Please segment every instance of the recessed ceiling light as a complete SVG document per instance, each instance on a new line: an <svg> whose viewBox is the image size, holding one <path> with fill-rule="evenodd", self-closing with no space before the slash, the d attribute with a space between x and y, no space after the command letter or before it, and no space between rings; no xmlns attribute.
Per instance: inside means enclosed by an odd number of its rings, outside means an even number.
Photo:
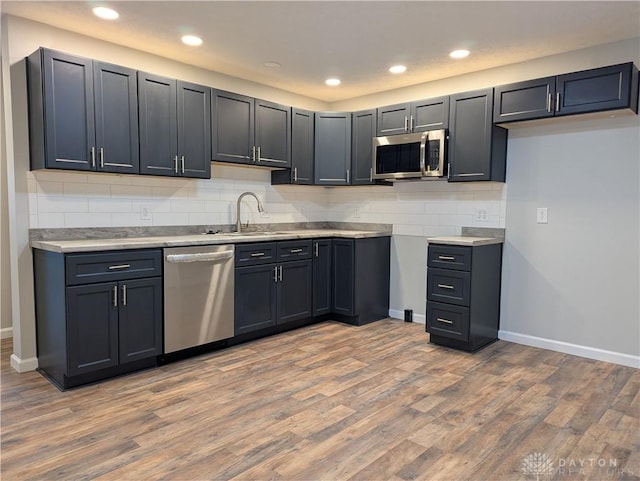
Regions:
<svg viewBox="0 0 640 481"><path fill-rule="evenodd" d="M459 59L465 58L470 55L470 51L465 49L461 49L450 52L449 56L452 57L450 58Z"/></svg>
<svg viewBox="0 0 640 481"><path fill-rule="evenodd" d="M193 35L183 35L181 39L184 44L191 46L198 46L202 45L203 41L200 37Z"/></svg>
<svg viewBox="0 0 640 481"><path fill-rule="evenodd" d="M119 18L119 13L111 8L103 7L96 7L92 9L93 14L103 19L110 20L114 20Z"/></svg>
<svg viewBox="0 0 640 481"><path fill-rule="evenodd" d="M389 72L393 73L394 74L399 74L404 73L407 69L407 67L403 65L395 65L389 68Z"/></svg>
<svg viewBox="0 0 640 481"><path fill-rule="evenodd" d="M330 78L325 81L325 83L326 85L331 86L337 86L341 84L341 83L340 79L334 78Z"/></svg>
<svg viewBox="0 0 640 481"><path fill-rule="evenodd" d="M264 63L263 61L263 66L267 68L276 68L281 67L281 64L279 62L273 61L265 61Z"/></svg>

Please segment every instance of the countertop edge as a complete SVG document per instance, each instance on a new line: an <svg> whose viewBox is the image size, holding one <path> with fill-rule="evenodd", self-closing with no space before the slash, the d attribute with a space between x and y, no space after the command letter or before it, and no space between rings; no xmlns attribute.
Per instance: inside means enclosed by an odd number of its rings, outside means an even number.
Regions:
<svg viewBox="0 0 640 481"><path fill-rule="evenodd" d="M427 238L428 243L432 244L449 245L472 246L477 246L499 244L505 243L502 238L488 237L456 236L449 236L447 237L435 237Z"/></svg>

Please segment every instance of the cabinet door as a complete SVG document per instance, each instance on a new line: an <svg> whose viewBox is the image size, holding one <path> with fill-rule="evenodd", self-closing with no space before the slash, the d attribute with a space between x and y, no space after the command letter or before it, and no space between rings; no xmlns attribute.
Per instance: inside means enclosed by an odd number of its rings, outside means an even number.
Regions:
<svg viewBox="0 0 640 481"><path fill-rule="evenodd" d="M176 91L176 80L139 72L138 77L140 164L140 173L145 174L173 176L178 175Z"/></svg>
<svg viewBox="0 0 640 481"><path fill-rule="evenodd" d="M311 260L301 260L281 263L278 267L279 271L279 280L277 284L277 323L282 324L301 319L312 317L312 292L313 272Z"/></svg>
<svg viewBox="0 0 640 481"><path fill-rule="evenodd" d="M355 304L354 275L355 267L354 244L353 240L345 239L334 239L332 242L333 281L332 302L332 312L345 315L351 316L355 315Z"/></svg>
<svg viewBox="0 0 640 481"><path fill-rule="evenodd" d="M67 288L67 328L68 376L74 376L118 365L118 292L116 283L101 283L71 287Z"/></svg>
<svg viewBox="0 0 640 481"><path fill-rule="evenodd" d="M241 334L276 325L276 296L277 266L272 264L235 268L235 335Z"/></svg>
<svg viewBox="0 0 640 481"><path fill-rule="evenodd" d="M411 103L410 122L410 127L413 132L418 132L441 129L447 129L449 126L449 96L434 98Z"/></svg>
<svg viewBox="0 0 640 481"><path fill-rule="evenodd" d="M138 107L137 88L137 75L135 70L95 61L93 65L93 72L95 92L95 114L97 169L105 172L128 173L139 173Z"/></svg>
<svg viewBox="0 0 640 481"><path fill-rule="evenodd" d="M528 120L554 116L553 98L555 90L556 76L521 82L496 87L494 91L494 103L493 122L508 122L522 120Z"/></svg>
<svg viewBox="0 0 640 481"><path fill-rule="evenodd" d="M292 183L299 184L313 184L314 137L314 116L313 112L294 108L292 114L292 150L291 154L292 166Z"/></svg>
<svg viewBox="0 0 640 481"><path fill-rule="evenodd" d="M491 139L492 132L493 92L491 88L477 91L453 95L450 98L450 126L449 159L450 164L449 178L452 181L491 180Z"/></svg>
<svg viewBox="0 0 640 481"><path fill-rule="evenodd" d="M45 114L44 126L46 143L45 164L47 168L82 170L95 170L95 132L92 60L43 49L44 110Z"/></svg>
<svg viewBox="0 0 640 481"><path fill-rule="evenodd" d="M315 184L322 185L350 185L351 156L351 114L344 112L316 112L315 117Z"/></svg>
<svg viewBox="0 0 640 481"><path fill-rule="evenodd" d="M626 108L631 108L635 113L637 110L637 82L632 82L632 76L637 74L632 63L622 64L563 75L557 76L557 86L556 115L566 115ZM630 87L635 84L634 89Z"/></svg>
<svg viewBox="0 0 640 481"><path fill-rule="evenodd" d="M162 281L161 277L121 281L119 285L119 360L121 364L162 354L162 327L163 317Z"/></svg>
<svg viewBox="0 0 640 481"><path fill-rule="evenodd" d="M261 100L255 100L255 128L256 164L261 165L275 167L291 167L291 107Z"/></svg>
<svg viewBox="0 0 640 481"><path fill-rule="evenodd" d="M212 98L212 160L246 164L251 164L255 163L254 138L254 98L213 89Z"/></svg>
<svg viewBox="0 0 640 481"><path fill-rule="evenodd" d="M177 146L180 163L179 170L181 176L197 178L211 178L211 88L181 81L177 81L177 125L178 141Z"/></svg>
<svg viewBox="0 0 640 481"><path fill-rule="evenodd" d="M351 181L352 185L369 184L373 183L373 171L372 167L373 147L373 138L376 132L376 112L374 109L352 113L352 177Z"/></svg>
<svg viewBox="0 0 640 481"><path fill-rule="evenodd" d="M329 239L313 240L313 316L318 316L330 313L332 308L331 304L332 298L332 261L332 241Z"/></svg>
<svg viewBox="0 0 640 481"><path fill-rule="evenodd" d="M409 132L409 126L410 104L406 103L377 108L377 136L382 136L400 134Z"/></svg>

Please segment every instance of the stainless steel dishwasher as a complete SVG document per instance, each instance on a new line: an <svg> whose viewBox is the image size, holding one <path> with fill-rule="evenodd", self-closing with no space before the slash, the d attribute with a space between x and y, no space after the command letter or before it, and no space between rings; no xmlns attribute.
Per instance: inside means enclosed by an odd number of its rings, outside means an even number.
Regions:
<svg viewBox="0 0 640 481"><path fill-rule="evenodd" d="M207 245L199 246L164 248L164 354L232 337L234 333L234 245Z"/></svg>

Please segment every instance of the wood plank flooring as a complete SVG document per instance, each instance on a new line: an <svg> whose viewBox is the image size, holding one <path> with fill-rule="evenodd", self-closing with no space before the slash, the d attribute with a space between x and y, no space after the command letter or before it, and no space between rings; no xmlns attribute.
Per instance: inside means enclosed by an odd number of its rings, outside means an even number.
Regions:
<svg viewBox="0 0 640 481"><path fill-rule="evenodd" d="M473 355L431 345L422 325L386 320L360 327L327 322L116 379L61 393L37 372L18 374L9 367L11 341L2 341L1 366L1 475L4 480L435 480L574 480L613 479L640 480L640 370L500 341Z"/></svg>

